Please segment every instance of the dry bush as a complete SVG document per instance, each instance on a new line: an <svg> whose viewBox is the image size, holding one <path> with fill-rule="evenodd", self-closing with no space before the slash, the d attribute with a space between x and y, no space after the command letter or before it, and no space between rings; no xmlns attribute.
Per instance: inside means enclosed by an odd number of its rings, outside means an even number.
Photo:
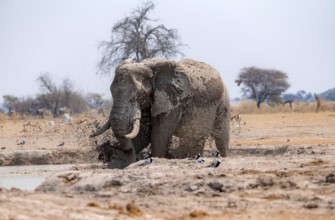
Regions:
<svg viewBox="0 0 335 220"><path fill-rule="evenodd" d="M233 113L248 114L262 114L267 113L286 112L293 112L294 106L291 110L288 104L283 106L281 105L276 105L272 107L264 103L263 103L259 109L257 107L255 102L253 101L242 101L241 103L237 104L233 104L231 108Z"/></svg>
<svg viewBox="0 0 335 220"><path fill-rule="evenodd" d="M43 117L34 115L22 113L15 113L17 112L14 113L9 116L8 115L8 120L16 121L23 120L41 119Z"/></svg>
<svg viewBox="0 0 335 220"><path fill-rule="evenodd" d="M102 113L98 112L100 111L96 109L91 109L89 108L79 114L77 114L73 117L76 118L86 118L92 120L99 120L104 121L108 119L108 114L107 116L102 114Z"/></svg>
<svg viewBox="0 0 335 220"><path fill-rule="evenodd" d="M287 112L285 113L294 112L304 113L309 112L315 112L316 110L316 103L314 102L311 103L307 102L293 102L292 105L292 110L288 104L284 105L280 105L270 106L265 103L261 105L260 109L258 109L255 102L246 100L238 104L233 104L231 105L231 109L233 113L248 114L257 114L272 113ZM332 102L322 101L320 111L335 111L335 102Z"/></svg>
<svg viewBox="0 0 335 220"><path fill-rule="evenodd" d="M7 120L11 120L13 121L20 120L28 118L27 117L23 115L16 112L14 112L10 115L5 115Z"/></svg>
<svg viewBox="0 0 335 220"><path fill-rule="evenodd" d="M0 113L0 122L5 122L8 118L8 117L5 113L1 112Z"/></svg>
<svg viewBox="0 0 335 220"><path fill-rule="evenodd" d="M321 101L320 111L335 111L335 102L322 100Z"/></svg>

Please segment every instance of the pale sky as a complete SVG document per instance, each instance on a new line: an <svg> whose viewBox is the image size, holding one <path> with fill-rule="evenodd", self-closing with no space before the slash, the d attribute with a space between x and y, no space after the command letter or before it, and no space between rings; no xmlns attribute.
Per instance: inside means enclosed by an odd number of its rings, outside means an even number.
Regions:
<svg viewBox="0 0 335 220"><path fill-rule="evenodd" d="M287 92L296 92L302 89L308 92L320 93L335 86L335 0L182 0L153 0L157 7L150 17L160 19L160 22L170 28L177 28L182 41L189 46L183 50L185 57L207 62L220 72L232 98L241 96L240 89L234 82L241 68L252 66L277 69L287 73L291 87ZM98 0L0 0L0 102L2 102L2 96L8 94L18 96L34 95L40 91L36 82L37 75L50 71L59 82L66 77L72 80L76 88L85 93L94 92L102 94L104 98L110 98L109 86L114 74L109 77L96 76L97 63L101 57L97 47L101 41L110 39L111 27L119 20L130 14L135 7L142 4L143 0Z"/></svg>

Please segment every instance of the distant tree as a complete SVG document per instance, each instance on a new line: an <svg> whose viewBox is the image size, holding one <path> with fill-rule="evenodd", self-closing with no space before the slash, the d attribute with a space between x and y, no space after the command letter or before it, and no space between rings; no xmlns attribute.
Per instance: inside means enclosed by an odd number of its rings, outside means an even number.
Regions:
<svg viewBox="0 0 335 220"><path fill-rule="evenodd" d="M316 112L319 112L321 108L321 101L320 97L316 94L314 92L315 100L317 105L316 108Z"/></svg>
<svg viewBox="0 0 335 220"><path fill-rule="evenodd" d="M56 116L58 115L58 111L61 106L60 105L61 97L61 93L56 84L50 73L43 73L38 76L37 81L39 84L42 91L46 92L48 93L43 96L46 105L52 108L53 109L49 109L53 112L54 116Z"/></svg>
<svg viewBox="0 0 335 220"><path fill-rule="evenodd" d="M335 88L331 88L333 89L330 89L320 94L320 97L325 100L330 101L335 101Z"/></svg>
<svg viewBox="0 0 335 220"><path fill-rule="evenodd" d="M43 73L38 76L37 81L43 93L37 95L38 105L39 108L44 108L52 111L54 116L58 116L60 113L60 109L65 109L71 111L69 112L78 113L86 109L86 102L84 98L79 94L75 92L73 88L73 84L70 79L64 79L60 85L57 85L55 81L50 73Z"/></svg>
<svg viewBox="0 0 335 220"><path fill-rule="evenodd" d="M46 112L52 112L53 116L58 117L63 111L74 113L74 114L83 112L83 111L87 110L88 105L83 95L78 92L75 92L73 84L70 79L64 79L61 84L57 84L50 73L41 73L36 80L42 92L33 97L28 96L19 98L14 96L8 95L3 96L3 108L10 114L15 112L21 115L42 115Z"/></svg>
<svg viewBox="0 0 335 220"><path fill-rule="evenodd" d="M283 92L287 90L290 86L287 80L288 78L287 74L281 71L269 69L264 69L253 67L242 68L235 83L236 82L238 86L242 85L242 91L244 95L248 98L255 100L258 108L260 108L261 103L265 101L272 102L279 102L279 98Z"/></svg>
<svg viewBox="0 0 335 220"><path fill-rule="evenodd" d="M176 29L169 29L162 24L154 24L159 20L149 18L148 13L154 9L155 5L149 1L132 11L131 16L126 17L115 24L112 28L111 41L103 41L99 46L103 51L101 60L98 64L98 74L103 75L109 74L112 67L117 65L125 59L132 59L138 61L140 61L144 59L158 56L168 58L184 54L179 50L183 45L180 41L180 39Z"/></svg>
<svg viewBox="0 0 335 220"><path fill-rule="evenodd" d="M4 95L3 98L3 106L10 115L13 112L18 110L18 108L19 98L11 95Z"/></svg>
<svg viewBox="0 0 335 220"><path fill-rule="evenodd" d="M101 95L97 93L90 93L86 96L86 100L89 107L93 109L97 109L102 108L104 101Z"/></svg>
<svg viewBox="0 0 335 220"><path fill-rule="evenodd" d="M271 95L273 96L268 96L270 97L266 99L267 104L272 107L274 107L276 105L283 104L283 101L280 95Z"/></svg>
<svg viewBox="0 0 335 220"><path fill-rule="evenodd" d="M62 85L62 89L64 94L64 98L65 104L64 106L69 109L70 107L71 101L71 97L74 92L73 91L73 84L70 79L66 78L65 80L64 78Z"/></svg>
<svg viewBox="0 0 335 220"><path fill-rule="evenodd" d="M5 108L9 115L11 115L14 113L21 114L19 115L30 114L35 114L37 111L38 110L34 107L37 106L37 101L33 98L28 96L19 98L11 95L4 95L3 98L4 99L3 103L3 107Z"/></svg>

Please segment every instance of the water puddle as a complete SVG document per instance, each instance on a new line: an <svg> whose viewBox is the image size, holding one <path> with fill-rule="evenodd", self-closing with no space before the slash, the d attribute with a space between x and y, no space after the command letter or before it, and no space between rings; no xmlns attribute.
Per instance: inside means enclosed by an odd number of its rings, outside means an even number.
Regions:
<svg viewBox="0 0 335 220"><path fill-rule="evenodd" d="M20 166L6 166L0 167L0 187L7 189L16 188L23 190L28 190L32 191L45 180L45 178L55 172L72 168L75 165L71 164L61 165L42 165Z"/></svg>

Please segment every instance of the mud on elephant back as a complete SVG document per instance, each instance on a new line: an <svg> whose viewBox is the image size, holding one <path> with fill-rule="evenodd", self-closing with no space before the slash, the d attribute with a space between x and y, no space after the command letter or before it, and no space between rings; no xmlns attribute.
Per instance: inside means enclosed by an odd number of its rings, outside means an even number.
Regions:
<svg viewBox="0 0 335 220"><path fill-rule="evenodd" d="M98 136L111 128L118 143L107 142L105 148L113 148L113 156L111 156L110 167L123 168L136 161L136 155L149 145L152 157L184 158L197 154L203 154L205 141L210 136L214 139L217 148L222 156L228 156L229 136L229 116L230 106L228 92L217 70L205 63L187 59L178 62L155 58L151 58L138 62L127 60L118 66L115 73L115 77L110 87L113 98L113 105L109 117L106 122L93 133L91 137ZM178 146L172 146L172 137L177 140Z"/></svg>

